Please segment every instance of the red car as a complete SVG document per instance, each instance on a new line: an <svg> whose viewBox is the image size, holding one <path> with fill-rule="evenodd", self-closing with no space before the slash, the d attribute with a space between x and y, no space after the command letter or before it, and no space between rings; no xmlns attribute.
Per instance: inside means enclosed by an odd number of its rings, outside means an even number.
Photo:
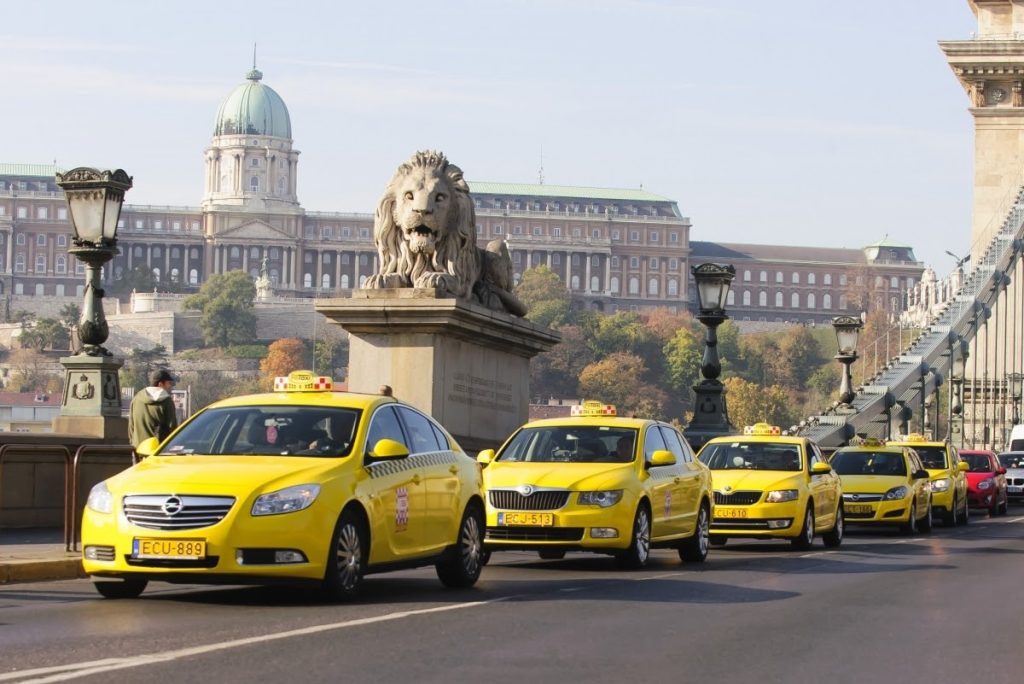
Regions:
<svg viewBox="0 0 1024 684"><path fill-rule="evenodd" d="M973 508L986 508L993 517L1007 512L1007 492L1006 469L992 450L960 450L960 457L970 467L966 474L968 485L968 505Z"/></svg>

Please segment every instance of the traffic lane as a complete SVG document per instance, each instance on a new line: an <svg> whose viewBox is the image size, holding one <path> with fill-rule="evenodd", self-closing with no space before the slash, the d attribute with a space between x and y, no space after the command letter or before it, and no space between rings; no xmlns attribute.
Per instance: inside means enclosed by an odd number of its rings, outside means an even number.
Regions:
<svg viewBox="0 0 1024 684"><path fill-rule="evenodd" d="M229 645L207 640L208 653L167 654L168 664L145 663L147 680L175 681L182 676L238 681L246 678L294 677L299 664L302 678L344 676L355 681L408 678L431 682L483 676L496 681L517 681L524 677L587 677L601 681L643 676L740 678L779 681L827 676L830 681L863 681L866 676L969 681L977 674L973 664L980 654L995 660L997 671L990 681L1007 681L1016 668L1015 642L1020 626L990 588L1015 579L1014 563L992 562L1022 552L1021 525L996 520L946 535L909 539L848 539L841 550L794 554L781 544L772 552L743 550L714 554L706 566L681 567L666 551L656 554L656 567L641 573L615 573L606 559L579 555L562 561L539 563L526 555L496 554L479 591L455 592L492 603L471 601L465 609L432 613L388 613L366 620L324 623L324 631L251 644ZM383 600L410 580L389 576L366 582ZM995 611L983 630L964 616L980 608ZM763 566L772 559L783 562L773 568Z"/></svg>

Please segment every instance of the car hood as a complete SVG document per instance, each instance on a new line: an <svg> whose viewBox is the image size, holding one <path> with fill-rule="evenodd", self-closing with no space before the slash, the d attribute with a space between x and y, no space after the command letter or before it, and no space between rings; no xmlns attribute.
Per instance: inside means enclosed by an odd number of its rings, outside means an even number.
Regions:
<svg viewBox="0 0 1024 684"><path fill-rule="evenodd" d="M934 480L944 478L949 478L953 477L951 469L943 468L939 469L927 468L927 471L931 480Z"/></svg>
<svg viewBox="0 0 1024 684"><path fill-rule="evenodd" d="M512 488L518 485L527 484L539 487L585 491L620 488L634 467L633 463L619 464L597 463L548 463L504 462L498 461L490 464L483 471L485 488L490 489Z"/></svg>
<svg viewBox="0 0 1024 684"><path fill-rule="evenodd" d="M146 459L108 480L108 488L122 494L170 493L183 494L231 494L242 496L256 489L273 490L277 485L286 486L324 481L339 464L339 459L294 457L248 456L181 456L167 457L155 456Z"/></svg>
<svg viewBox="0 0 1024 684"><path fill-rule="evenodd" d="M844 492L873 493L883 494L892 488L903 485L909 487L906 476L888 475L839 475Z"/></svg>
<svg viewBox="0 0 1024 684"><path fill-rule="evenodd" d="M967 481L970 486L975 486L981 481L995 478L995 472L967 472L966 474Z"/></svg>
<svg viewBox="0 0 1024 684"><path fill-rule="evenodd" d="M712 480L715 491L725 491L728 487L733 491L752 490L800 489L803 472L734 470L712 470Z"/></svg>

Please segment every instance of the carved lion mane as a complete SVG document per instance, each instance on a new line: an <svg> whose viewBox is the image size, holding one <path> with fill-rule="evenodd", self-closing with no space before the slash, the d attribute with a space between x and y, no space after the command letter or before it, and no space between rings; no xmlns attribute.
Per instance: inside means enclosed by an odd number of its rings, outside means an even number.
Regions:
<svg viewBox="0 0 1024 684"><path fill-rule="evenodd" d="M459 299L473 299L491 308L505 310L520 317L526 310L510 292L510 286L503 274L505 267L511 270L511 263L503 244L491 244L485 253L476 246L476 223L474 205L461 169L448 161L441 152L420 151L398 167L375 211L374 238L380 259L380 270L367 280L366 288L436 288Z"/></svg>

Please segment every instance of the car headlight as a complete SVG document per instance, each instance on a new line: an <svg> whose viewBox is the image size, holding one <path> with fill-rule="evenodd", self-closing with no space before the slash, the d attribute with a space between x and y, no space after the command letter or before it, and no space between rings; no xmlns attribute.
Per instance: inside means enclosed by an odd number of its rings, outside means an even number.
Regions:
<svg viewBox="0 0 1024 684"><path fill-rule="evenodd" d="M932 481L931 484L933 491L942 492L948 490L950 485L950 478L941 478Z"/></svg>
<svg viewBox="0 0 1024 684"><path fill-rule="evenodd" d="M789 489L785 490L777 490L769 491L765 500L769 503L776 503L797 500L799 497L799 491L795 489Z"/></svg>
<svg viewBox="0 0 1024 684"><path fill-rule="evenodd" d="M112 512L113 506L113 497L105 482L100 482L91 489L87 501L87 507L95 512L108 514Z"/></svg>
<svg viewBox="0 0 1024 684"><path fill-rule="evenodd" d="M621 499L623 494L623 490L612 490L596 491L580 492L578 496L578 503L581 505L595 505L601 507L609 507L618 503Z"/></svg>
<svg viewBox="0 0 1024 684"><path fill-rule="evenodd" d="M259 496L254 502L251 513L254 516L272 515L288 513L299 511L309 507L316 499L320 491L320 484L305 484L290 487Z"/></svg>
<svg viewBox="0 0 1024 684"><path fill-rule="evenodd" d="M993 485L993 479L987 479L979 482L978 487L979 490L985 490L990 489Z"/></svg>
<svg viewBox="0 0 1024 684"><path fill-rule="evenodd" d="M897 500L905 498L909 494L910 490L907 486L897 486L887 491L884 496L884 500Z"/></svg>

